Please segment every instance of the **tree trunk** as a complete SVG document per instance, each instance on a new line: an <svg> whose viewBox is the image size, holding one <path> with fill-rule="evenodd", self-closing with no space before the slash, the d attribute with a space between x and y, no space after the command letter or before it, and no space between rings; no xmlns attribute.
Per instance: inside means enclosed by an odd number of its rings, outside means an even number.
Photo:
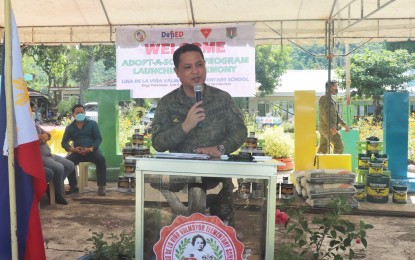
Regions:
<svg viewBox="0 0 415 260"><path fill-rule="evenodd" d="M381 114L382 108L380 104L380 97L378 96L374 96L373 99L374 115L375 118L378 118Z"/></svg>
<svg viewBox="0 0 415 260"><path fill-rule="evenodd" d="M94 68L94 47L92 46L88 49L89 57L89 58L87 70L87 77L83 80L81 80L80 85L80 103L83 104L84 102L84 94L83 92L89 88L91 80L92 80Z"/></svg>

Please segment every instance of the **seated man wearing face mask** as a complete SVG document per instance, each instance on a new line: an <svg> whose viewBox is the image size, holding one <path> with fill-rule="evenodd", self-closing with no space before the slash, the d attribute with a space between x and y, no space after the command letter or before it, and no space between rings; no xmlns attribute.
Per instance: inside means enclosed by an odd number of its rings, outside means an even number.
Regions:
<svg viewBox="0 0 415 260"><path fill-rule="evenodd" d="M106 163L104 157L99 149L102 139L98 124L94 121L85 118L85 110L82 104L77 104L72 109L74 120L71 124L66 127L62 140L62 146L66 151L71 153L66 157L75 164L79 164L81 162L91 162L95 164L96 168L98 191L98 196L105 196L106 194L105 188L106 184ZM68 194L80 192L77 186L76 174L74 170L68 177L70 189ZM72 146L68 143L72 140Z"/></svg>
<svg viewBox="0 0 415 260"><path fill-rule="evenodd" d="M344 127L347 133L350 131L349 127L342 119L338 113L337 108L337 103L333 100L332 95L337 95L338 91L337 81L326 82L326 92L324 96L320 97L319 102L319 121L320 143L318 150L318 153L326 154L328 151L329 139L331 144L333 144L334 149L333 154L342 154L344 149L344 145L341 136L338 131L338 126L340 125Z"/></svg>

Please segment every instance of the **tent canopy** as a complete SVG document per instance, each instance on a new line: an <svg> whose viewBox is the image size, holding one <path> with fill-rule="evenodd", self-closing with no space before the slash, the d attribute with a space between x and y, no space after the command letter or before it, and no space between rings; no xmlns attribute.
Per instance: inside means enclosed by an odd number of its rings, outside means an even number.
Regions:
<svg viewBox="0 0 415 260"><path fill-rule="evenodd" d="M368 41L399 41L413 39L413 30L415 30L415 0L254 0L211 0L207 1L197 0L51 0L12 0L12 5L19 30L19 38L22 43L33 44L83 44L111 43L115 42L115 32L118 26L139 26L143 28L160 27L170 28L181 27L207 27L220 24L241 23L254 23L256 28L256 44L276 44L292 42L299 45L317 43L322 44L326 43L327 21L331 21L332 28L331 35L334 42L362 43ZM0 33L4 32L4 1L0 2Z"/></svg>

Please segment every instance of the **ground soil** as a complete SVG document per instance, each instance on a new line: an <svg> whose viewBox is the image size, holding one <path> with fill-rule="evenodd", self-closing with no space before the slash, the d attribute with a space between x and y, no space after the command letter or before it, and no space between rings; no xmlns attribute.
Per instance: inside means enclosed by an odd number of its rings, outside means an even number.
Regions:
<svg viewBox="0 0 415 260"><path fill-rule="evenodd" d="M92 232L101 232L105 234L127 232L132 231L135 223L135 194L118 192L116 183L108 183L108 197L97 197L96 183L90 181L85 193L66 196L70 205L49 205L46 196L42 199L40 207L43 234L45 242L47 259L76 259L85 254L85 250L91 250L92 242L86 240L92 236ZM409 214L388 214L387 208L392 202L387 204L383 204L384 209L378 213L374 210L368 211L364 214L347 216L349 220L357 223L361 220L374 225L374 229L367 231L368 248L364 249L362 245L354 245L355 259L398 260L415 260L415 205L406 205L402 207ZM280 246L282 242L292 242L281 227L277 227L276 234L276 252ZM235 223L241 234L251 232L252 226L243 222ZM249 259L260 259L261 257L252 255ZM252 242L246 241L244 243L248 244Z"/></svg>

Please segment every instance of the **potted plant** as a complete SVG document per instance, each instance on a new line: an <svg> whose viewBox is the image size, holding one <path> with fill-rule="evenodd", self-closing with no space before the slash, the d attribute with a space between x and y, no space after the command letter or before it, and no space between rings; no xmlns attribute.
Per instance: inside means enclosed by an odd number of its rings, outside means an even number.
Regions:
<svg viewBox="0 0 415 260"><path fill-rule="evenodd" d="M268 155L281 162L285 163L285 166L278 166L278 170L293 170L293 160L292 160L294 148L294 142L292 136L292 134L284 132L283 127L277 127L266 128L262 135L262 139L264 139L264 143L263 147L264 153Z"/></svg>

